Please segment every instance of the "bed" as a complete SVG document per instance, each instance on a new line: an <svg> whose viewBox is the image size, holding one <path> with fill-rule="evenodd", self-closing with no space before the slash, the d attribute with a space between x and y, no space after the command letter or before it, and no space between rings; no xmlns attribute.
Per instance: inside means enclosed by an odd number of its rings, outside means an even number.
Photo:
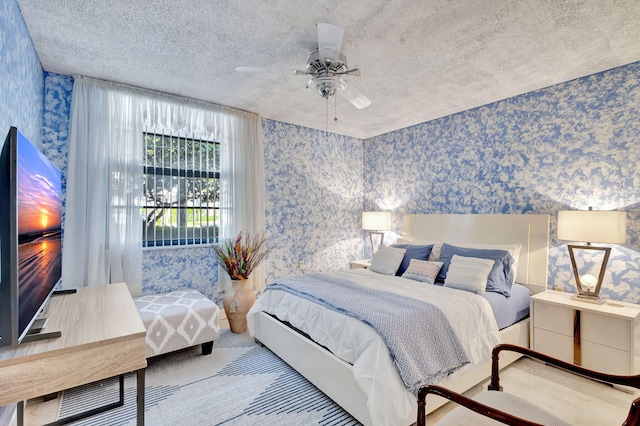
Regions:
<svg viewBox="0 0 640 426"><path fill-rule="evenodd" d="M325 308L286 292L271 290L262 295L248 316L250 334L289 364L362 423L366 425L408 425L415 422L417 408L414 394L406 390L397 368L392 361L386 346L374 329L342 314ZM515 282L523 285L526 293L535 293L546 289L549 228L549 215L526 214L522 215L404 215L403 239L417 243L440 242L462 246L519 244L520 251L515 269ZM486 351L473 349L472 361L438 383L461 393L490 376L490 363ZM499 327L498 322L508 323L513 320L495 317L493 323L495 328L483 330L482 339L486 342L501 342L528 346L529 320L525 318L505 327ZM421 293L437 291L445 305L455 292L461 296L449 305L471 306L466 303L475 303L481 309L493 309L491 303L478 302L479 295L459 290L446 288L432 289L437 286L423 286L410 297L430 299L436 297L436 293ZM403 277L380 277L374 272L363 270L335 272L339 279L368 281L374 286L382 288L390 282L401 292L411 293L412 288ZM444 404L446 400L432 398L427 407L430 412ZM457 315L450 308L441 308L450 319ZM504 366L518 359L515 355L504 361ZM467 351L467 341L461 341ZM464 311L476 309L465 307Z"/></svg>

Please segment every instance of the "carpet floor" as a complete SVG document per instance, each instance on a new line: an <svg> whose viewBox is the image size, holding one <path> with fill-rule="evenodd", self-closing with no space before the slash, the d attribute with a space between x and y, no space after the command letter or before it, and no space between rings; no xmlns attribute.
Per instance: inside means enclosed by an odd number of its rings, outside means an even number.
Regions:
<svg viewBox="0 0 640 426"><path fill-rule="evenodd" d="M146 372L145 403L145 424L150 425L313 425L340 426L360 425L357 421L269 350L256 344L247 333L237 335L225 329L214 345L212 355L202 356L199 347L176 353L151 359ZM116 378L64 391L57 418L61 418L118 400L118 383ZM130 374L125 377L125 405L73 424L76 425L134 425L136 412L135 396L136 384L135 375Z"/></svg>

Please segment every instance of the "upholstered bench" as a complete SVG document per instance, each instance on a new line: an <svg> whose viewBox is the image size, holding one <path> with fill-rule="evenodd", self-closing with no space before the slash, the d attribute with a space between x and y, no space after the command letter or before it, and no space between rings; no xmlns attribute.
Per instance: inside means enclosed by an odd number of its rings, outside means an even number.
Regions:
<svg viewBox="0 0 640 426"><path fill-rule="evenodd" d="M200 344L202 345L202 354L206 355L212 352L213 341L219 337L220 328L219 323L219 309L216 304L195 290L180 290L167 293L144 296L134 299L137 308L147 331L146 342L146 357L151 357L182 349Z"/></svg>

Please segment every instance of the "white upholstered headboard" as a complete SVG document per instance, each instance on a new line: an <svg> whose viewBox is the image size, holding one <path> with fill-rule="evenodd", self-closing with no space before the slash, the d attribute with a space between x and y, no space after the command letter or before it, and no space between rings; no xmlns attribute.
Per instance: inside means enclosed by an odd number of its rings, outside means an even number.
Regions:
<svg viewBox="0 0 640 426"><path fill-rule="evenodd" d="M496 244L517 243L522 245L519 258L516 282L527 285L535 293L546 289L548 273L549 219L549 214L404 214L403 233L404 238L453 243Z"/></svg>

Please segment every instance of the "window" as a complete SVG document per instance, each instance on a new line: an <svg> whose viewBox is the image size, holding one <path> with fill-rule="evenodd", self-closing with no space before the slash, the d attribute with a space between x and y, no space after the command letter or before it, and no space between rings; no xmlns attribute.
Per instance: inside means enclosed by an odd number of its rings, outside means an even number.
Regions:
<svg viewBox="0 0 640 426"><path fill-rule="evenodd" d="M144 133L144 168L143 247L164 246L177 246L207 244L217 241L219 221L219 188L220 146L219 142L149 133Z"/></svg>

